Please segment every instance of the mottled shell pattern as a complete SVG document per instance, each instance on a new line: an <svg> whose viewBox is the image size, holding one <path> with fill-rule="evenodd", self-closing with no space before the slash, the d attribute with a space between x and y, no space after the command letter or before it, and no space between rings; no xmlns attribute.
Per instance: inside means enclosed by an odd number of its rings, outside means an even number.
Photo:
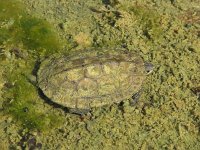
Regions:
<svg viewBox="0 0 200 150"><path fill-rule="evenodd" d="M76 52L68 56L55 57L48 58L41 62L41 64L37 74L37 80L39 88L43 91L44 95L56 103L69 108L82 109L89 109L93 107L99 107L105 105L114 103L118 103L125 99L129 98L135 93L139 90L146 75L144 63L142 59L138 54L125 50L102 50L100 51L88 50L86 51Z"/></svg>

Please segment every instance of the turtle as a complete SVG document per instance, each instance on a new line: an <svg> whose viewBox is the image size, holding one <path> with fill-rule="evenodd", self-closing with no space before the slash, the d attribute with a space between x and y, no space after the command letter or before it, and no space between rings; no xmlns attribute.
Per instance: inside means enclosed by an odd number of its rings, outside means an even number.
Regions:
<svg viewBox="0 0 200 150"><path fill-rule="evenodd" d="M90 110L95 107L101 107L105 105L122 102L123 100L131 98L134 94L136 98L147 75L151 73L153 69L153 64L143 61L142 57L135 52L126 50L114 50L106 49L104 50L83 50L79 52L75 52L68 55L64 55L60 56L58 55L52 56L41 61L36 77L37 84L39 88L46 97L53 102L69 110L73 113L80 114L84 114Z"/></svg>

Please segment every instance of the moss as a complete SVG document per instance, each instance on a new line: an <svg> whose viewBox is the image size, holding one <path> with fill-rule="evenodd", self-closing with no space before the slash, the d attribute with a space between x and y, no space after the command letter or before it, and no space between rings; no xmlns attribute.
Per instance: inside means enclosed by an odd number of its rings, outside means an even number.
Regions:
<svg viewBox="0 0 200 150"><path fill-rule="evenodd" d="M42 55L49 55L53 53L57 52L61 49L62 45L62 44L59 40L58 36L49 22L45 21L44 19L40 19L22 12L23 5L16 1L11 1L11 0L4 2L0 2L0 21L8 20L14 18L14 22L10 25L9 21L4 27L0 27L0 44L1 44L8 41L13 44L17 45L21 43L26 47L24 48L31 50L35 50L37 54ZM16 17L20 15L22 16L20 17Z"/></svg>
<svg viewBox="0 0 200 150"><path fill-rule="evenodd" d="M19 19L19 17L23 15L24 13L24 9L22 4L14 0L5 0L7 1L1 0L0 3L0 44L4 44L3 43L11 38L11 32L9 30L9 24L11 24L15 22L15 21Z"/></svg>
<svg viewBox="0 0 200 150"><path fill-rule="evenodd" d="M38 55L42 56L46 56L56 52L60 50L61 44L58 39L59 39L52 26L46 21L32 16L25 13L23 5L17 1L11 0L6 1L0 1L0 20L2 24L0 27L0 44L6 43L6 47L4 51L6 51L12 59L12 62L8 61L8 65L5 74L7 80L6 84L9 86L5 89L4 96L5 101L4 104L4 111L13 116L17 121L21 122L24 127L30 129L39 129L44 131L50 127L48 126L56 126L59 124L62 117L58 117L52 113L48 113L42 109L43 104L42 101L43 101L38 94L37 88L28 81L26 77L32 74L32 70L34 69L34 65ZM14 49L20 50L21 53L27 54L26 61L24 57L17 58L19 57L12 57L16 54L11 50ZM10 60L9 59L5 57L5 60Z"/></svg>
<svg viewBox="0 0 200 150"><path fill-rule="evenodd" d="M4 28L0 28L0 44L3 44L3 42L8 40L10 37L10 35L8 29Z"/></svg>
<svg viewBox="0 0 200 150"><path fill-rule="evenodd" d="M7 111L13 115L14 115L14 117L23 122L23 124L27 125L29 127L38 125L37 121L33 121L35 117L35 113L33 117L33 113L34 105L32 101L33 100L37 99L36 95L35 90L30 84L27 84L27 81L20 75L18 75L18 80L15 82L14 87L9 90L9 93L13 101L11 101L7 108ZM13 78L12 76L10 80L13 80L14 76Z"/></svg>
<svg viewBox="0 0 200 150"><path fill-rule="evenodd" d="M92 41L91 36L90 38L89 34L81 32L77 34L74 38L78 45L81 45L83 47L89 47L91 45Z"/></svg>
<svg viewBox="0 0 200 150"><path fill-rule="evenodd" d="M5 90L6 91L3 96L5 100L4 103L3 107L5 112L13 116L18 122L22 124L24 128L27 128L31 130L33 129L37 129L44 132L51 128L53 126L59 126L62 121L62 117L58 117L57 115L53 113L49 113L48 111L43 108L45 104L43 103L43 99L41 99L38 93L37 87L32 84L27 78L31 73L33 69L35 60L31 57L27 57L26 60L30 60L27 62L24 60L17 59L16 58L15 63L12 67L8 66L7 70L5 73L7 80L6 84L7 86Z"/></svg>
<svg viewBox="0 0 200 150"><path fill-rule="evenodd" d="M10 37L11 42L16 44L21 43L25 46L24 47L30 51L34 51L37 53L35 54L44 55L49 55L53 53L58 52L61 48L61 42L57 39L59 39L58 35L53 31L53 27L46 21L41 19L30 16L24 16L9 28L9 32L11 35L11 39Z"/></svg>
<svg viewBox="0 0 200 150"><path fill-rule="evenodd" d="M38 50L39 53L41 53L45 48L46 54L53 53L57 51L61 48L61 45L58 40L59 39L58 37L53 30L53 28L47 21L33 17L25 17L20 20L20 27L22 28L23 34L22 40L25 46L29 49L33 49Z"/></svg>
<svg viewBox="0 0 200 150"><path fill-rule="evenodd" d="M21 14L22 16L24 12L24 8L22 4L17 1L13 0L1 0L0 3L0 22L5 21L12 19L17 19Z"/></svg>
<svg viewBox="0 0 200 150"><path fill-rule="evenodd" d="M152 10L146 7L140 6L134 6L129 8L130 12L133 12L136 17L139 21L139 24L142 25L143 30L143 34L148 38L151 39L151 38L155 39L160 37L159 36L162 34L162 30L160 26L161 26L160 23L161 16L159 16L155 10Z"/></svg>

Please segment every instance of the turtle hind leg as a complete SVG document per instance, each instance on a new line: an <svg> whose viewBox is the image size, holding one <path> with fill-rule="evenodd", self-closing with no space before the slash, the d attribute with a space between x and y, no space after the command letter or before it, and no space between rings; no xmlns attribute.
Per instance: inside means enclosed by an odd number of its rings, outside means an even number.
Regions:
<svg viewBox="0 0 200 150"><path fill-rule="evenodd" d="M140 97L142 93L142 89L141 88L138 92L133 95L130 101L130 105L133 106L136 104Z"/></svg>

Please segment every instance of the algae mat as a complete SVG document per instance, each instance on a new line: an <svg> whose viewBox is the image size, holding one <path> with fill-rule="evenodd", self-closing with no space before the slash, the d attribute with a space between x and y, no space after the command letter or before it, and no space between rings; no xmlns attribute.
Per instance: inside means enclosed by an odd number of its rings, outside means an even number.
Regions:
<svg viewBox="0 0 200 150"><path fill-rule="evenodd" d="M198 0L157 1L151 0L136 1L132 0L89 0L85 1L77 0L51 0L53 1L45 0L41 1L37 0L31 0L27 1L23 0L18 1L10 0L5 1L0 0L0 112L0 149L12 149L117 149L121 150L126 149L176 149L181 150L188 149L192 149L196 150L200 149L200 103L199 99L200 75L200 5ZM62 109L47 102L40 97L37 88L29 82L28 78L31 74L35 74L35 69L39 60L55 53L66 55L72 51L82 50L92 48L109 48L118 49L123 48L136 51L146 60L151 62L156 66L153 74L149 76L143 87L143 93L137 104L131 108L126 100L122 105L114 105L93 109L91 115L83 118L67 113Z"/></svg>

